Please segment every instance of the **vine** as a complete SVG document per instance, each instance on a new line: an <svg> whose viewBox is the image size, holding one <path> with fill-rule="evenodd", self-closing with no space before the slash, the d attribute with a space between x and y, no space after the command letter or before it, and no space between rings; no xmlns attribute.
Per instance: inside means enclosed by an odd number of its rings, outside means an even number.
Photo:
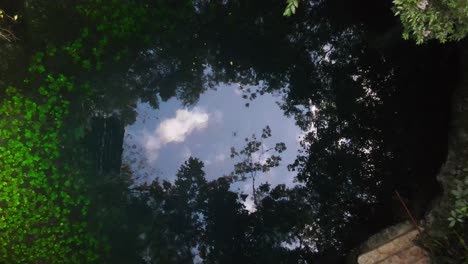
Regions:
<svg viewBox="0 0 468 264"><path fill-rule="evenodd" d="M2 89L5 95L0 101L0 172L0 185L2 189L0 196L0 263L96 263L101 257L102 249L108 250L107 246L102 244L104 240L98 240L89 232L86 220L89 206L92 201L86 197L86 186L83 174L85 170L64 159L65 143L70 144L70 140L64 132L65 123L72 103L65 98L72 93L90 96L94 95L88 81L81 84L77 81L82 73L100 72L105 65L117 62L130 54L126 46L128 42L139 41L149 16L147 6L131 1L124 3L115 0L109 1L93 0L76 7L77 15L81 17L85 24L77 33L76 39L57 47L51 42L45 51L36 52L31 61L28 76L24 80L24 87L19 88L10 86ZM57 72L57 64L68 64L68 60L76 68L68 67L61 72ZM25 91L33 91L33 96L27 96ZM143 41L148 42L150 38L146 36ZM111 44L120 43L117 48Z"/></svg>
<svg viewBox="0 0 468 264"><path fill-rule="evenodd" d="M84 219L89 202L83 195L79 195L81 187L77 180L79 172L65 164L61 164L60 153L62 138L58 133L63 125L63 118L67 115L70 102L62 98L61 91L73 89L71 82L63 75L54 76L50 74L46 76L46 85L39 87L40 96L35 100L26 97L16 88L8 87L0 106L0 168L0 183L2 190L0 197L0 261L8 263L73 263L94 262L98 256L93 252L97 241L86 232L86 222L74 219Z"/></svg>

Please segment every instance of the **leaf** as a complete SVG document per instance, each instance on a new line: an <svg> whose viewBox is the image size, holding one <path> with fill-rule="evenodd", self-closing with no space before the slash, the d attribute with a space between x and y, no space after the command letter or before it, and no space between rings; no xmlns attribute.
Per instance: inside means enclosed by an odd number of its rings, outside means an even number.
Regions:
<svg viewBox="0 0 468 264"><path fill-rule="evenodd" d="M45 71L45 67L42 65L41 65L37 67L37 69L39 73L43 73Z"/></svg>
<svg viewBox="0 0 468 264"><path fill-rule="evenodd" d="M291 5L291 9L290 7L292 14L295 14L296 10L296 7L292 6Z"/></svg>
<svg viewBox="0 0 468 264"><path fill-rule="evenodd" d="M292 3L295 8L298 8L298 0L293 0Z"/></svg>
<svg viewBox="0 0 468 264"><path fill-rule="evenodd" d="M456 222L455 221L451 221L449 224L449 225L450 228L454 227L454 226Z"/></svg>

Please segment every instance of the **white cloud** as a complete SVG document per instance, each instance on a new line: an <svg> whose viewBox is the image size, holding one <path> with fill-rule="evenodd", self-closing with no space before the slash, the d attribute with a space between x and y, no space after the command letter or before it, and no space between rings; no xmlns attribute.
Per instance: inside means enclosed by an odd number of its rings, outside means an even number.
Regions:
<svg viewBox="0 0 468 264"><path fill-rule="evenodd" d="M234 87L234 93L238 96L242 96L243 94L243 92L238 88L240 87Z"/></svg>
<svg viewBox="0 0 468 264"><path fill-rule="evenodd" d="M243 203L245 207L246 210L252 213L256 211L256 209L255 205L253 201L252 195L249 195L249 198L244 201Z"/></svg>
<svg viewBox="0 0 468 264"><path fill-rule="evenodd" d="M227 158L227 155L223 153L219 153L219 154L210 157L203 160L203 162L205 166L207 169L207 174L210 174L209 171L216 171L216 173L220 173L217 171L219 170L223 167L220 167L223 165Z"/></svg>
<svg viewBox="0 0 468 264"><path fill-rule="evenodd" d="M149 160L155 160L157 157L157 152L165 145L171 143L180 143L185 141L186 137L193 133L194 131L203 129L207 127L209 119L209 114L197 108L192 110L182 109L177 110L174 118L167 119L161 122L154 132L146 135L145 142L145 147L149 155Z"/></svg>
<svg viewBox="0 0 468 264"><path fill-rule="evenodd" d="M186 160L191 156L192 156L192 153L190 149L186 146L185 146L182 152L182 157L185 161Z"/></svg>
<svg viewBox="0 0 468 264"><path fill-rule="evenodd" d="M215 156L215 161L218 162L222 162L226 159L226 155L222 153L219 154Z"/></svg>

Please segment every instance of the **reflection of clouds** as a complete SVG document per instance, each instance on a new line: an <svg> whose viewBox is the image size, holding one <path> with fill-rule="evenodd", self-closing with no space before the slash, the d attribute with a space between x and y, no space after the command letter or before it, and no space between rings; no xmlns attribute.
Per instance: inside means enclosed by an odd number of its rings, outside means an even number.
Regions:
<svg viewBox="0 0 468 264"><path fill-rule="evenodd" d="M162 148L165 145L172 142L180 143L185 141L186 137L196 130L201 130L207 127L209 118L207 113L196 108L193 110L180 109L176 111L176 117L162 121L155 131L152 133L147 133L145 136L144 143L147 154L150 161L153 161L157 159L158 150Z"/></svg>
<svg viewBox="0 0 468 264"><path fill-rule="evenodd" d="M234 93L239 96L242 96L243 92L238 88L240 87L234 87Z"/></svg>
<svg viewBox="0 0 468 264"><path fill-rule="evenodd" d="M158 158L158 154L161 148L167 144L172 143L180 143L185 141L187 137L195 131L198 131L206 128L211 115L197 108L192 110L184 109L179 109L175 111L175 117L165 119L158 125L155 111L143 104L139 105L139 114L135 124L126 127L123 148L122 160L123 164L128 165L130 169L134 174L135 178L145 181L150 181L158 176L162 176L162 171L156 168L155 160ZM185 160L193 154L189 146L184 146L180 153L180 157ZM222 118L221 114L213 114L215 118ZM151 120L151 122L146 121Z"/></svg>
<svg viewBox="0 0 468 264"><path fill-rule="evenodd" d="M225 153L220 153L213 156L210 155L209 157L203 160L203 162L205 166L205 171L207 174L207 178L210 179L214 179L219 177L222 176L223 172L222 173L223 168L229 170L230 170L231 163L229 162L228 157Z"/></svg>
<svg viewBox="0 0 468 264"><path fill-rule="evenodd" d="M271 154L267 152L268 153L264 153L254 152L256 153L252 153L252 159L254 163L258 163L257 162L261 165L265 165L267 160L267 158L271 156ZM264 146L263 144L263 149L267 149L265 144Z"/></svg>
<svg viewBox="0 0 468 264"><path fill-rule="evenodd" d="M126 126L125 131L123 162L127 164L134 162L131 168L134 173L149 180L157 178L173 181L180 166L189 154L204 161L207 180L214 180L222 176L230 174L234 170L234 165L238 160L230 158L230 147L242 148L245 144L244 137L248 137L254 133L258 136L264 125L270 125L273 136L265 142L264 150L278 142L285 142L288 148L282 155L281 166L273 169L267 173L257 173L256 186L267 181L273 186L282 182L291 187L295 173L287 170L286 165L294 162L297 149L301 147L296 140L303 132L294 124L294 119L285 117L283 112L274 101L279 98L267 93L257 97L251 104L249 108L244 107L246 100L242 98L242 92L239 88L239 84L221 84L215 86L216 89L206 91L200 98L195 107L185 108L183 104L174 99L167 102L162 102L159 109L154 109L146 103L138 102L137 107L137 117L134 124ZM251 195L252 191L251 181L233 183L231 189ZM258 91L259 86L253 86L243 85L245 94L249 88L253 92ZM261 158L257 155L256 159L264 163L267 156L274 153L268 153ZM249 196L246 207L252 208L253 204ZM311 110L316 113L316 108Z"/></svg>
<svg viewBox="0 0 468 264"><path fill-rule="evenodd" d="M253 200L252 189L252 184L251 179L246 181L245 181L242 187L243 187L242 193L247 194L248 194L248 196L243 203L245 207L245 209L249 211L250 212L255 212L256 210L255 205ZM258 187L257 185L256 187Z"/></svg>
<svg viewBox="0 0 468 264"><path fill-rule="evenodd" d="M192 154L192 153L190 149L186 146L185 146L182 152L182 157L185 161L186 160L193 155Z"/></svg>
<svg viewBox="0 0 468 264"><path fill-rule="evenodd" d="M212 158L210 158L203 160L203 161L205 165L209 165L218 163L222 163L226 160L227 156L225 153L220 153L216 155Z"/></svg>
<svg viewBox="0 0 468 264"><path fill-rule="evenodd" d="M139 142L138 138L133 136L126 131L126 134L123 146L122 161L123 165L125 165L129 167L134 176L134 179L138 181L147 181L153 178L160 173L157 169L151 166L147 166L148 161L144 155L141 154L144 153L142 146Z"/></svg>
<svg viewBox="0 0 468 264"><path fill-rule="evenodd" d="M219 154L215 156L215 161L218 162L222 162L226 159L226 155L222 153Z"/></svg>

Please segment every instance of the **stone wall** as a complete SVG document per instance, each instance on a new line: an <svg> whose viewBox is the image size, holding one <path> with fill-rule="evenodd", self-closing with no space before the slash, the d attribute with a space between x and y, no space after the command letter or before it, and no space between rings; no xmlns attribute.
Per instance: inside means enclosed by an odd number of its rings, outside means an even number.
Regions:
<svg viewBox="0 0 468 264"><path fill-rule="evenodd" d="M444 190L443 194L433 202L431 211L426 214L423 233L419 242L431 250L431 260L428 253L416 246L413 242L419 235L419 231L408 222L402 223L388 228L373 236L356 251L360 253L357 262L361 264L382 263L414 263L418 264L429 263L441 263L439 259L444 259L444 263L462 263L461 258L463 253L453 249L458 243L458 237L449 237L450 231L447 219L453 206L453 200L450 191L456 187L456 179L464 179L468 174L468 54L468 40L465 40L460 47L460 78L458 87L454 92L452 106L452 113L447 160L440 169L437 178ZM355 263L356 257L352 257L348 263Z"/></svg>
<svg viewBox="0 0 468 264"><path fill-rule="evenodd" d="M361 252L365 252L358 257L358 264L375 264L373 263L390 264L396 263L401 264L423 264L430 263L428 255L424 250L414 244L414 241L421 232L408 222L404 222L399 224L392 226L369 238L361 247Z"/></svg>

